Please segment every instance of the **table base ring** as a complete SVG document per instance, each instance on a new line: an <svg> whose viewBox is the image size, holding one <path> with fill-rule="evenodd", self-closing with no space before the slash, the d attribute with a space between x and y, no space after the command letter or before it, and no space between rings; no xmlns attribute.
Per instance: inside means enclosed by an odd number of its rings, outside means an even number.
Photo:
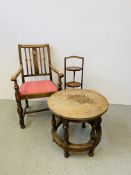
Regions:
<svg viewBox="0 0 131 175"><path fill-rule="evenodd" d="M62 138L58 135L57 130L60 125L64 123L63 122L62 120L58 120L56 123L56 130L52 130L52 138L55 143L61 147L64 151L64 155L65 157L69 157L69 151L76 152L81 152L88 151L88 155L91 156L95 155L94 154L94 150L99 143L101 139L101 133L102 135L101 126L101 116L100 118L93 120L89 122L87 121L91 126L92 127L90 135L90 140L86 143L80 144L76 144L68 142L65 142L65 139Z"/></svg>

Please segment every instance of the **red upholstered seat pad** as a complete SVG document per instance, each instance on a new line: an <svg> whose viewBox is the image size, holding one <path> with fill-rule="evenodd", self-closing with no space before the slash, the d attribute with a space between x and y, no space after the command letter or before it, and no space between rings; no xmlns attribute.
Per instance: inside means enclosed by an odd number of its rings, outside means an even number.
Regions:
<svg viewBox="0 0 131 175"><path fill-rule="evenodd" d="M26 82L20 87L20 91L21 95L37 94L46 93L56 92L57 91L57 87L52 81L48 80L40 80L38 81L32 81Z"/></svg>

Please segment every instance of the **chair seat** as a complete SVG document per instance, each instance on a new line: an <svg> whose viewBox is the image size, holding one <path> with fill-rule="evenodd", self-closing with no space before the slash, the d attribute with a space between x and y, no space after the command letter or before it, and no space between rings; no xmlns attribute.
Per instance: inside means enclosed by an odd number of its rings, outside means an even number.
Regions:
<svg viewBox="0 0 131 175"><path fill-rule="evenodd" d="M52 93L57 91L57 87L52 81L48 80L40 80L38 81L30 81L26 82L21 86L19 91L20 91L21 96L35 95L40 94L44 94L48 93L46 94Z"/></svg>

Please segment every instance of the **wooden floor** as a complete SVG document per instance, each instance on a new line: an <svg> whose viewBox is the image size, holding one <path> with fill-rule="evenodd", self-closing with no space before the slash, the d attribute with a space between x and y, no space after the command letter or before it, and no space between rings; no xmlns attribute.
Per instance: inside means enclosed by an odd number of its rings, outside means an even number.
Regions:
<svg viewBox="0 0 131 175"><path fill-rule="evenodd" d="M16 106L15 101L5 100L0 100L0 175L68 175L117 175L115 174L124 175L131 175L131 106L119 105L110 105L108 112L103 116L103 120L102 124L103 132L102 139L98 147L96 148L94 157L89 157L87 153L72 153L69 158L64 158L62 149L52 142L51 133L51 126L50 122L51 118L51 114L49 111L45 112L41 112L36 114L29 114L26 120L26 127L24 130L20 129L18 122L18 116L16 110ZM85 130L78 124L71 124L69 132L70 132L70 140L73 142L86 142L90 128L88 125ZM34 101L31 105L36 107L45 105L43 101L39 102ZM62 134L63 132L62 128L60 128L59 133Z"/></svg>

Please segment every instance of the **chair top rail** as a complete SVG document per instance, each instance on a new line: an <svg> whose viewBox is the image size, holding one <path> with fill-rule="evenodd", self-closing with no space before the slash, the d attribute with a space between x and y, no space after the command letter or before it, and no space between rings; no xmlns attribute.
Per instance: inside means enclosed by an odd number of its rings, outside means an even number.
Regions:
<svg viewBox="0 0 131 175"><path fill-rule="evenodd" d="M35 44L37 45L33 44L33 45L28 44L24 45L19 44L17 45L21 48L35 48L48 47L50 45L48 44Z"/></svg>

